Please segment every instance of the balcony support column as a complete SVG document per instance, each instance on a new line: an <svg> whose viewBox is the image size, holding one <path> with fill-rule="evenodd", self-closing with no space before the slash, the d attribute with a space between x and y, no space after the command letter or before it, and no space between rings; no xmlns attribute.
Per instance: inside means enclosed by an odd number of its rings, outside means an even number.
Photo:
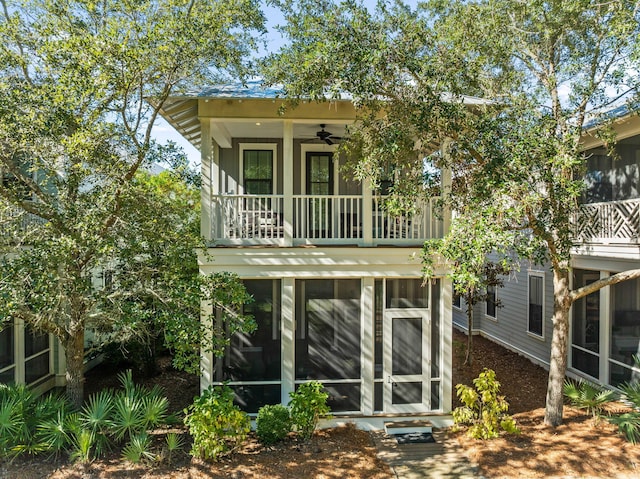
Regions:
<svg viewBox="0 0 640 479"><path fill-rule="evenodd" d="M284 120L283 127L283 237L285 246L292 246L293 242L293 227L294 221L293 198L293 177L294 165L293 124L293 120Z"/></svg>
<svg viewBox="0 0 640 479"><path fill-rule="evenodd" d="M447 206L449 203L449 196L451 192L452 180L452 174L451 169L446 168L441 170L441 178L442 198L444 205L442 213L443 217L443 227L442 236L437 235L435 231L432 232L432 237L444 237L449 231L451 224L451 209ZM441 150L444 157L448 158L451 139L447 138L442 142Z"/></svg>
<svg viewBox="0 0 640 479"><path fill-rule="evenodd" d="M374 210L373 199L373 192L370 179L364 179L362 187L362 230L363 246L373 246L373 214Z"/></svg>
<svg viewBox="0 0 640 479"><path fill-rule="evenodd" d="M201 234L208 242L213 240L217 236L221 236L220 222L221 223L220 213L216 205L213 200L219 193L219 182L220 178L219 161L219 150L211 136L211 119L201 119L201 175L202 179L201 194Z"/></svg>

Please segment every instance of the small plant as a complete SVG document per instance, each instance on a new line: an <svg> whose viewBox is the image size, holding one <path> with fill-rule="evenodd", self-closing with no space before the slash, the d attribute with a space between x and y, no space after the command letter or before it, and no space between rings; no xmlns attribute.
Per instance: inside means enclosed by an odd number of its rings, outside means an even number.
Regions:
<svg viewBox="0 0 640 479"><path fill-rule="evenodd" d="M151 439L147 433L145 432L132 436L127 444L122 451L122 459L135 464L139 463L144 460L149 462L155 460L155 455L150 451Z"/></svg>
<svg viewBox="0 0 640 479"><path fill-rule="evenodd" d="M456 392L458 397L464 405L455 409L452 413L455 425L469 425L468 436L478 439L489 439L498 437L501 429L509 433L520 433L514 419L507 414L508 404L504 397L499 395L500 384L496 379L495 371L485 368L477 378L473 380L474 388L461 384L456 385Z"/></svg>
<svg viewBox="0 0 640 479"><path fill-rule="evenodd" d="M622 393L621 399L629 403L633 409L629 412L608 418L609 422L617 426L620 433L631 443L636 444L640 441L640 383L626 383L619 386ZM633 357L638 367L637 357Z"/></svg>
<svg viewBox="0 0 640 479"><path fill-rule="evenodd" d="M70 459L75 462L79 462L86 465L91 462L92 458L91 452L94 444L94 436L91 431L84 429L80 429L74 436L73 447L70 454Z"/></svg>
<svg viewBox="0 0 640 479"><path fill-rule="evenodd" d="M275 443L284 439L291 430L292 424L289 409L283 405L278 404L274 405L265 405L259 409L256 421L256 434L261 443L266 445L270 445Z"/></svg>
<svg viewBox="0 0 640 479"><path fill-rule="evenodd" d="M323 385L316 381L311 381L300 385L296 391L290 393L291 400L289 404L292 423L296 431L303 439L308 440L312 435L318 424L320 417L329 413L330 409L327 403L328 394L323 391Z"/></svg>
<svg viewBox="0 0 640 479"><path fill-rule="evenodd" d="M233 452L246 438L250 430L250 420L247 414L241 411L233 402L234 393L227 385L217 387L210 387L194 400L194 403L185 410L186 415L184 421L189 428L190 433L193 438L192 455L207 460L216 460L223 455Z"/></svg>
<svg viewBox="0 0 640 479"><path fill-rule="evenodd" d="M170 465L173 453L182 448L183 444L183 440L182 436L174 432L172 432L167 434L165 438L167 451L167 461Z"/></svg>
<svg viewBox="0 0 640 479"><path fill-rule="evenodd" d="M615 400L615 391L600 387L587 381L578 381L566 380L563 387L563 392L565 396L574 407L581 409L585 409L587 413L592 415L594 420L597 420L601 413L605 404Z"/></svg>

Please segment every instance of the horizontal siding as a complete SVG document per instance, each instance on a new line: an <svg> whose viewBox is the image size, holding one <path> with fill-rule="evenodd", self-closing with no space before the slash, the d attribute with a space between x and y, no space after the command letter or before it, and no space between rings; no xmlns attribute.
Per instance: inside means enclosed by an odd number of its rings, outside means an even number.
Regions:
<svg viewBox="0 0 640 479"><path fill-rule="evenodd" d="M501 306L497 311L497 319L493 319L485 315L486 309L484 302L476 305L474 309L474 330L491 339L529 357L539 363L548 364L550 353L550 347L552 334L553 294L553 287L552 276L548 268L540 268L532 269L528 268L528 263L522 263L520 271L511 275L497 293ZM544 334L543 338L531 334L527 331L528 325L528 281L529 271L544 275L544 322L543 326ZM454 307L452 315L453 325L464 331L467 331L466 304L462 300L460 309Z"/></svg>

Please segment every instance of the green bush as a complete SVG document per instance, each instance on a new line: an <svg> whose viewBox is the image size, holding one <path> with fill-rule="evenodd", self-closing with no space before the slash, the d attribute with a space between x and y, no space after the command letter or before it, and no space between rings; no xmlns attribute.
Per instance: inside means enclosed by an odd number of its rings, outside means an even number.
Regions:
<svg viewBox="0 0 640 479"><path fill-rule="evenodd" d="M24 385L8 385L0 384L0 458L6 458L26 454L35 455L41 453L55 454L69 447L72 439L68 432L71 425L65 419L71 410L71 406L62 395L51 394L38 397Z"/></svg>
<svg viewBox="0 0 640 479"><path fill-rule="evenodd" d="M615 392L586 381L578 381L566 380L563 387L563 391L564 395L574 407L581 409L585 409L587 413L592 415L594 420L598 418L602 411L605 404L615 400Z"/></svg>
<svg viewBox="0 0 640 479"><path fill-rule="evenodd" d="M609 418L608 421L617 426L620 433L631 443L636 444L640 441L640 384L628 382L618 386L622 392L621 399L631 405L632 411ZM636 366L640 365L636 360Z"/></svg>
<svg viewBox="0 0 640 479"><path fill-rule="evenodd" d="M274 405L265 405L259 409L256 421L256 434L261 443L266 445L270 445L275 443L284 439L291 430L292 424L289 409L283 405L278 404Z"/></svg>
<svg viewBox="0 0 640 479"><path fill-rule="evenodd" d="M245 441L251 427L249 416L233 404L234 393L228 386L219 386L217 387L210 387L200 396L194 399L194 403L185 410L186 415L184 421L188 427L193 440L191 455L207 460L216 460L221 456L232 452Z"/></svg>
<svg viewBox="0 0 640 479"><path fill-rule="evenodd" d="M455 425L464 425L469 426L468 435L477 439L489 439L498 437L501 429L509 433L520 433L514 419L506 414L508 410L508 404L504 397L499 395L500 384L496 379L495 371L485 368L481 374L473 381L475 388L460 384L456 385L456 392L458 397L464 405L455 409L452 413Z"/></svg>
<svg viewBox="0 0 640 479"><path fill-rule="evenodd" d="M319 421L320 417L329 413L330 409L326 403L328 395L323 389L322 384L316 381L312 381L300 385L296 391L289 394L291 399L289 404L292 423L297 433L305 440L309 439L312 435Z"/></svg>

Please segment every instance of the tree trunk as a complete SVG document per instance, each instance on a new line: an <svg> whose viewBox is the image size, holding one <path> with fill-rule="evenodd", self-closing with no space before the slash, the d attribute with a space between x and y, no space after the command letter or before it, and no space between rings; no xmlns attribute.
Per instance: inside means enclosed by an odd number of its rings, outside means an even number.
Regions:
<svg viewBox="0 0 640 479"><path fill-rule="evenodd" d="M469 302L467 302L467 316L468 332L466 353L464 365L472 365L472 356L473 334L472 335L473 328L473 305Z"/></svg>
<svg viewBox="0 0 640 479"><path fill-rule="evenodd" d="M554 427L562 425L563 413L563 387L567 365L567 355L569 334L569 310L572 303L570 293L568 268L554 268L553 274L554 298L553 329L548 383L544 423Z"/></svg>
<svg viewBox="0 0 640 479"><path fill-rule="evenodd" d="M75 407L79 408L82 406L84 393L84 328L80 328L75 333L70 335L63 345L65 350L66 366L66 393L68 398Z"/></svg>

